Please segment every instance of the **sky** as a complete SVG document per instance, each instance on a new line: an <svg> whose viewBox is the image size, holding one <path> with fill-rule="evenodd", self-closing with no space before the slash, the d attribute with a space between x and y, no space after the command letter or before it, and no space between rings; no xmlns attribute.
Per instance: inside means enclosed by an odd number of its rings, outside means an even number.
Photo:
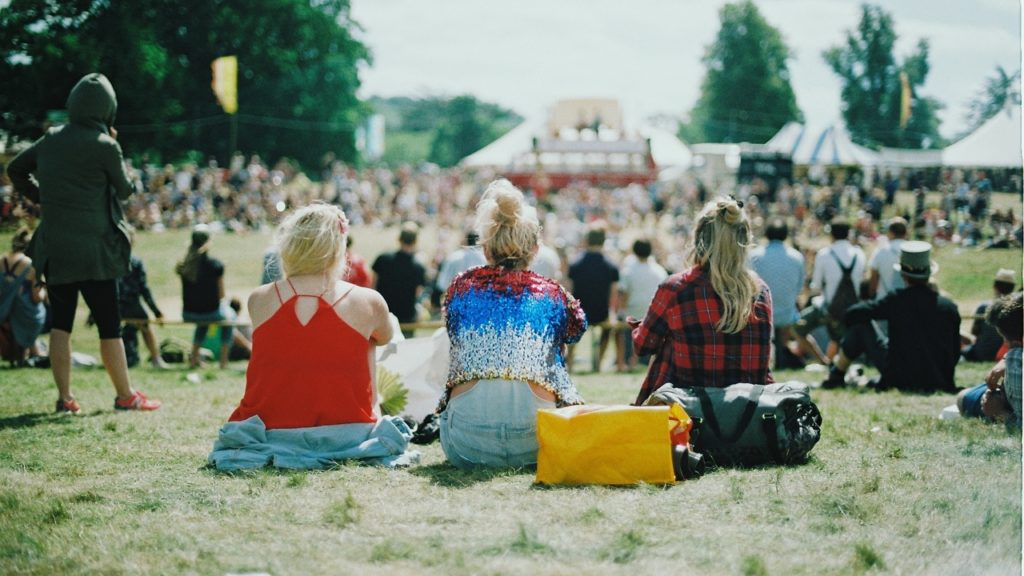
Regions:
<svg viewBox="0 0 1024 576"><path fill-rule="evenodd" d="M351 16L363 29L359 36L373 53L373 64L361 70L361 96L452 96L466 94L510 108L527 118L542 115L556 100L567 98L617 98L629 122L635 123L655 115L685 117L697 100L704 71L701 58L718 33L720 0L352 0ZM930 71L921 93L944 102L946 108L939 112L941 134L949 139L964 131L967 104L999 66L1011 73L1021 68L1021 0L892 0L879 3L892 15L898 37L895 53L898 62L911 53L921 37L930 41ZM844 42L847 31L855 28L860 18L860 0L756 0L756 5L769 23L779 29L795 57L789 63L792 87L808 124L821 125L841 122L840 81L820 56L825 49Z"/></svg>

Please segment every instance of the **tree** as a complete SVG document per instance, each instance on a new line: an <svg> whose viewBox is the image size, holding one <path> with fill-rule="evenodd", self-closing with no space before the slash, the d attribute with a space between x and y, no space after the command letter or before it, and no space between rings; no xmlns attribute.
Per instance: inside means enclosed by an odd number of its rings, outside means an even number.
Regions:
<svg viewBox="0 0 1024 576"><path fill-rule="evenodd" d="M702 61L706 68L699 98L681 132L683 139L692 142L765 142L787 122L803 120L790 83L788 61L792 56L780 32L766 21L751 0L723 6L720 11L721 26L715 41L708 46Z"/></svg>
<svg viewBox="0 0 1024 576"><path fill-rule="evenodd" d="M508 120L517 116L495 105L482 103L472 96L464 95L453 98L446 103L445 112L434 129L428 160L444 167L454 166L463 158L482 148L495 139L510 127Z"/></svg>
<svg viewBox="0 0 1024 576"><path fill-rule="evenodd" d="M212 59L229 53L238 56L238 148L271 157L291 156L311 168L329 151L348 161L357 160L354 132L366 111L357 98L359 63L369 61L369 52L351 33L357 25L349 19L349 0L252 0L242 3L201 0L70 0L14 0L0 14L0 75L7 80L0 87L0 110L8 111L0 120L0 129L31 139L41 133L49 110L62 110L69 88L86 72L99 71L109 75L119 95L118 127L127 153L148 150L169 160L191 149L226 159L230 118L221 111L210 89Z"/></svg>
<svg viewBox="0 0 1024 576"><path fill-rule="evenodd" d="M1011 75L1004 68L997 66L994 75L986 79L983 86L972 100L968 103L969 111L966 117L967 121L967 127L965 134L972 132L1009 105L1021 106L1020 78L1021 74L1019 69Z"/></svg>
<svg viewBox="0 0 1024 576"><path fill-rule="evenodd" d="M823 53L824 59L841 80L842 111L846 125L854 141L869 146L885 146L909 148L927 148L941 145L942 139L938 131L939 121L936 113L944 106L937 99L920 95L917 91L925 82L929 69L928 59L929 45L926 39L919 40L913 53L898 64L892 52L897 38L891 15L880 7L864 4L856 32L848 31L843 45L830 48ZM907 88L910 92L910 115L901 127L901 107L904 91L901 75L905 75Z"/></svg>

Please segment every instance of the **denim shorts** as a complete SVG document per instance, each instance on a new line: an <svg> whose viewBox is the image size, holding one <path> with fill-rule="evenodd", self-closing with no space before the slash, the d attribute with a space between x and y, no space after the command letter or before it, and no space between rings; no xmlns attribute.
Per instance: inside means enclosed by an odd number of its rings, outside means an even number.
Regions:
<svg viewBox="0 0 1024 576"><path fill-rule="evenodd" d="M450 400L440 419L440 438L442 447L449 462L458 468L465 469L477 466L504 467L530 466L536 464L538 446L536 438L536 413L539 408L555 408L555 403L538 397L527 382L482 378L469 390Z"/></svg>
<svg viewBox="0 0 1024 576"><path fill-rule="evenodd" d="M961 413L964 417L970 417L985 418L981 405L982 398L984 394L988 389L987 384L980 384L969 389L963 397Z"/></svg>
<svg viewBox="0 0 1024 576"><path fill-rule="evenodd" d="M200 345L205 340L209 325L204 323L207 322L211 324L226 320L234 320L236 316L233 311L226 302L222 301L217 310L208 312L199 313L183 311L182 316L186 322L193 322L197 324L194 330L193 340L193 344ZM220 326L220 340L222 345L230 345L232 338L233 326Z"/></svg>

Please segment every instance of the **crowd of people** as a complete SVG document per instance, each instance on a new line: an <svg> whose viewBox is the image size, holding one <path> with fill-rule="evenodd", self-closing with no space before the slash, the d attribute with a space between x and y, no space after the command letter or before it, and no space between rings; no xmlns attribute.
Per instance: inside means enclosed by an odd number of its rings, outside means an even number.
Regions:
<svg viewBox="0 0 1024 576"><path fill-rule="evenodd" d="M606 189L580 183L554 191L523 191L493 174L410 169L358 171L331 161L318 184L283 162L268 170L257 158L235 157L227 171L211 166L134 170L124 162L113 123L117 99L107 78L91 73L69 95L69 121L19 154L6 168L27 217L39 206L43 215L31 236L19 233L4 259L4 296L31 313L46 299L50 309L49 361L58 393L56 412L77 413L81 408L71 392L71 335L79 293L83 296L100 336L102 362L116 391L115 410L156 410L162 405L132 387L121 323L129 308L148 320L141 298L160 321L140 260L131 258L132 230L190 226L192 242L175 270L181 281L184 320L196 325L188 363L196 367L211 325L219 325L219 363L226 367L235 337L224 289L225 265L211 254L212 232L275 226L275 245L265 253L264 283L249 295L249 363L244 396L219 435L209 462L225 470L257 466L315 467L350 457L390 464L406 461L412 430L405 422L379 413L374 349L391 341L400 322L408 338L429 309L442 319L450 344L448 376L438 408L441 446L455 467L528 465L536 462L536 410L585 402L572 381L574 347L587 329L600 331L591 369L598 372L613 341L616 370L646 367L636 404L662 385L723 387L737 382L771 384L775 368L817 361L830 369L822 388L845 387L852 362L869 361L880 373L869 387L919 392L956 392L954 370L961 356L994 364L986 384L959 398L962 412L1020 424L1021 295L1014 270L996 271L996 298L982 311L1002 345L995 347L984 325L962 335L958 307L936 286L933 247L944 242L980 243L970 226L991 230L990 246L1021 241L1016 216L992 211L985 174L975 174L958 205L961 183L943 193L941 206L929 206L920 190L912 207L894 207L883 224L881 207L894 200L887 190L837 185L820 189L783 185L770 197L758 182L727 195L713 194L697 183ZM349 257L350 225L397 227L398 250L379 255L371 266ZM421 223L466 242L455 251L445 237L434 256L417 253ZM22 344L28 317L9 322ZM141 328L154 365L158 361L143 321ZM867 238L875 245L870 257L860 245ZM951 227L934 220L939 216L955 218Z"/></svg>

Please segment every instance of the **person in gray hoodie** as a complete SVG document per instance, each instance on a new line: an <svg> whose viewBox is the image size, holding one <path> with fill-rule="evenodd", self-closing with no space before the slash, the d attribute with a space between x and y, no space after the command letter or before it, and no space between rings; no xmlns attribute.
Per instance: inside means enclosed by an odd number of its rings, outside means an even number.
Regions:
<svg viewBox="0 0 1024 576"><path fill-rule="evenodd" d="M113 408L120 410L155 410L161 405L159 401L149 399L131 386L123 343L121 339L116 279L128 273L130 258L129 228L120 204L134 192L113 127L117 106L116 96L110 81L103 74L91 73L83 77L71 91L67 101L69 123L53 128L12 160L6 170L15 189L40 207L41 219L27 252L47 284L53 319L50 341L51 367L59 395L56 405L57 412L78 414L80 406L71 393L71 335L79 294L83 296L99 330L101 359L117 392Z"/></svg>

